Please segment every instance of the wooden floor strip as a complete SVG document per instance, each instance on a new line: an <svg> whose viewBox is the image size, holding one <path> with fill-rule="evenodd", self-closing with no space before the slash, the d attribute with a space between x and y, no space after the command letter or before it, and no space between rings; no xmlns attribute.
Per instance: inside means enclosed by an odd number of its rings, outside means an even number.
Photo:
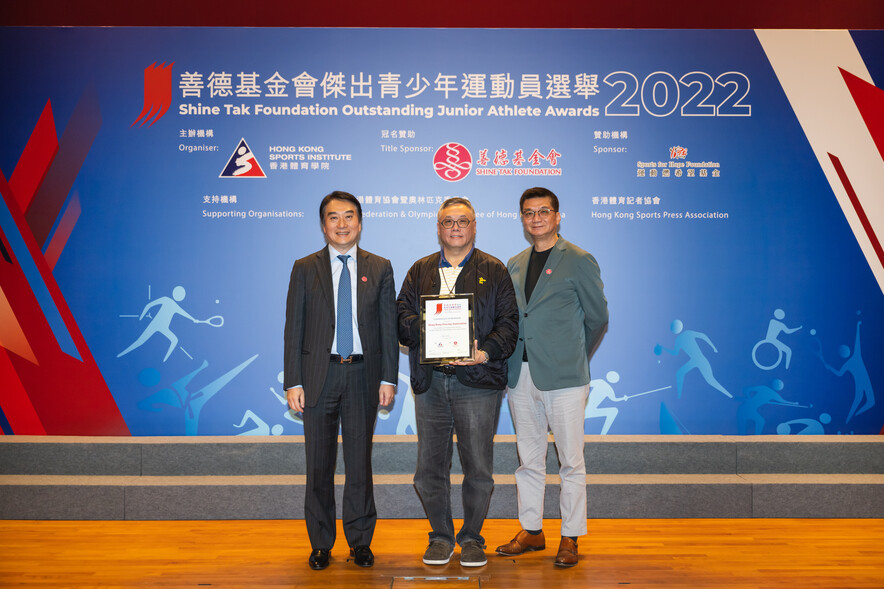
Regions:
<svg viewBox="0 0 884 589"><path fill-rule="evenodd" d="M438 567L423 566L420 559L428 541L426 520L379 520L372 547L377 561L371 569L360 569L351 562L341 528L328 570L312 571L306 563L310 548L303 521L0 521L0 587L195 587L412 588L545 588L637 587L746 588L884 588L884 519L719 519L589 520L589 534L579 540L580 564L567 570L552 566L559 539L557 519L545 521L547 550L506 558L495 555L492 549L512 538L519 529L516 520L488 520L484 529L489 563L485 567L470 569L459 566L457 549L449 565Z"/></svg>

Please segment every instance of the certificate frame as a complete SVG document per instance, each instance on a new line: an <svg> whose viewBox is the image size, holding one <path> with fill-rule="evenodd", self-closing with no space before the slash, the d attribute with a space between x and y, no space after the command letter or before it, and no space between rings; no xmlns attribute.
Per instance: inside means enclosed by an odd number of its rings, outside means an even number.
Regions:
<svg viewBox="0 0 884 589"><path fill-rule="evenodd" d="M475 337L474 312L474 293L459 293L439 295L420 295L420 364L442 365L472 357L473 342ZM428 308L435 310L428 315Z"/></svg>

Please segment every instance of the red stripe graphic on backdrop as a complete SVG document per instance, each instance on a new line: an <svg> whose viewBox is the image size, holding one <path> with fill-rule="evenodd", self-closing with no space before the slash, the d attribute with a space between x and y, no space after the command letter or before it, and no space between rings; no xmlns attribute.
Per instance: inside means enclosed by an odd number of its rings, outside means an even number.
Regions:
<svg viewBox="0 0 884 589"><path fill-rule="evenodd" d="M172 68L174 62L167 65L163 62L159 67L155 62L144 69L144 102L142 110L139 116L129 127L133 126L141 121L140 127L149 122L150 127L166 113L171 104L172 98Z"/></svg>
<svg viewBox="0 0 884 589"><path fill-rule="evenodd" d="M53 270L68 240L81 213L81 207L78 194L75 191L46 249L45 256L48 266Z"/></svg>
<svg viewBox="0 0 884 589"><path fill-rule="evenodd" d="M30 361L35 364L38 364L37 360L18 319L17 319L9 301L0 284L0 346L9 350Z"/></svg>
<svg viewBox="0 0 884 589"><path fill-rule="evenodd" d="M856 213L875 251L880 262L884 265L884 249L879 241L875 232L855 191L852 186L839 158L830 153L828 154L843 185L848 195Z"/></svg>
<svg viewBox="0 0 884 589"><path fill-rule="evenodd" d="M3 234L2 230L0 230L0 256L4 261L8 263L12 263L12 251L10 245L6 242L6 238Z"/></svg>
<svg viewBox="0 0 884 589"><path fill-rule="evenodd" d="M877 147L879 152L884 160L884 91L843 69L839 68L843 78Z"/></svg>
<svg viewBox="0 0 884 589"><path fill-rule="evenodd" d="M45 176L58 150L58 140L50 101L47 101L43 111L35 127L9 180L10 187L19 204L20 210L26 211Z"/></svg>
<svg viewBox="0 0 884 589"><path fill-rule="evenodd" d="M6 350L0 349L0 383L4 384L0 394L0 405L6 418L10 425L14 434L23 435L43 435L47 433L22 383L19 378Z"/></svg>
<svg viewBox="0 0 884 589"><path fill-rule="evenodd" d="M26 219L40 248L44 246L57 217L63 206L101 125L101 115L95 88L90 83L74 110L61 138L58 151L51 165L26 212Z"/></svg>
<svg viewBox="0 0 884 589"><path fill-rule="evenodd" d="M45 433L53 435L130 435L129 430L88 347L40 249L37 237L30 231L28 220L47 232L52 226L83 160L100 126L100 115L94 91L87 91L77 106L63 135L59 152L39 187L26 220L4 176L0 171L0 192L17 230L16 238L24 242L24 250L15 250L12 263L0 262L0 286L30 345L38 365L8 350L2 351L3 359L0 363L0 405L15 433ZM20 257L26 255L34 266L81 359L63 351L22 266ZM54 201L60 193L62 199L53 214ZM20 395L25 392L28 402Z"/></svg>
<svg viewBox="0 0 884 589"><path fill-rule="evenodd" d="M873 235L884 236L884 221L882 191L884 184L884 169L881 147L882 136L880 91L874 88L872 79L850 32L845 30L815 31L790 30L757 30L756 34L785 93L841 209L880 288L884 293L884 268L879 241ZM830 154L837 154L840 170L836 167Z"/></svg>

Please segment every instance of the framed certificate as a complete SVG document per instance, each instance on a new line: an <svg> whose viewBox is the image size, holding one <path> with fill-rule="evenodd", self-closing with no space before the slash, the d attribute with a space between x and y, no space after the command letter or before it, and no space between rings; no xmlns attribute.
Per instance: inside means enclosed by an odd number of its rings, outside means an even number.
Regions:
<svg viewBox="0 0 884 589"><path fill-rule="evenodd" d="M474 333L473 311L474 297L471 292L446 295L422 295L420 301L421 341L420 339L421 364L443 364L471 357Z"/></svg>

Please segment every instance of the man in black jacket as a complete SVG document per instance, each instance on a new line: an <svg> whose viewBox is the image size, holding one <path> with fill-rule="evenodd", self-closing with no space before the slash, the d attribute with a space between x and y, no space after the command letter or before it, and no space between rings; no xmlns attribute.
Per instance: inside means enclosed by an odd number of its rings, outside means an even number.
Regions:
<svg viewBox="0 0 884 589"><path fill-rule="evenodd" d="M482 567L486 562L481 532L493 487L493 438L497 423L503 391L507 382L507 359L513 352L518 334L518 311L512 283L505 266L497 259L475 248L476 222L474 209L468 200L453 197L444 202L439 210L437 230L442 250L416 261L407 274L397 301L400 342L409 348L411 382L414 393L418 440L418 460L414 483L432 528L429 545L423 557L424 564L441 565L449 562L455 542L461 546L461 566ZM457 294L474 294L475 339L471 356L442 366L421 365L420 295ZM465 521L455 537L450 498L450 470L453 448L452 433L457 433L459 455L464 474L462 488Z"/></svg>

